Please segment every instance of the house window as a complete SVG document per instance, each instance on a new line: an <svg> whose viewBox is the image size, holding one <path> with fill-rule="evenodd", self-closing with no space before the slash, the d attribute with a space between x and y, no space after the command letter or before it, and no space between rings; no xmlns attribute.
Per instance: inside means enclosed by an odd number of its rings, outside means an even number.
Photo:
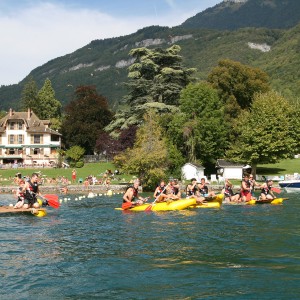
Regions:
<svg viewBox="0 0 300 300"><path fill-rule="evenodd" d="M21 130L23 129L23 123L22 122L18 122L18 129Z"/></svg>
<svg viewBox="0 0 300 300"><path fill-rule="evenodd" d="M23 135L18 135L18 144L22 144L23 142Z"/></svg>
<svg viewBox="0 0 300 300"><path fill-rule="evenodd" d="M51 138L51 142L59 142L59 135L53 135L52 133Z"/></svg>
<svg viewBox="0 0 300 300"><path fill-rule="evenodd" d="M15 124L15 122L10 122L9 125L10 130L14 130Z"/></svg>
<svg viewBox="0 0 300 300"><path fill-rule="evenodd" d="M15 153L15 149L11 149L13 148L9 149L9 155L14 155Z"/></svg>
<svg viewBox="0 0 300 300"><path fill-rule="evenodd" d="M14 135L9 135L9 144L14 144Z"/></svg>
<svg viewBox="0 0 300 300"><path fill-rule="evenodd" d="M41 135L37 135L36 133L33 137L33 143L36 144L40 144L41 142Z"/></svg>
<svg viewBox="0 0 300 300"><path fill-rule="evenodd" d="M34 148L33 150L33 154L36 155L40 153L40 148Z"/></svg>

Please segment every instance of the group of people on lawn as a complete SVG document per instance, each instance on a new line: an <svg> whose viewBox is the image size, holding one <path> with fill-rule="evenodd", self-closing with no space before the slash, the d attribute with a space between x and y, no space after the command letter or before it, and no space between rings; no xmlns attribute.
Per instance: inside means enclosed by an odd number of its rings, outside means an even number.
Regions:
<svg viewBox="0 0 300 300"><path fill-rule="evenodd" d="M272 190L273 180L268 180L262 184L256 182L253 175L245 174L241 183L240 192L236 193L233 190L233 185L227 178L221 192L224 196L224 202L247 202L255 198L254 193L255 187L260 188L261 192L259 198L261 200L273 199L276 198ZM153 195L156 202L173 201L181 198L181 194L180 187L176 179L170 179L167 185L163 179L155 190ZM200 184L194 177L188 185L185 190L187 198L192 197L196 198L197 203L202 203L208 199L216 195L216 193L208 188L205 178L201 179ZM132 202L136 205L140 205L144 203L145 199L138 195L138 188L140 184L139 179L135 179L133 186L128 187L123 197L123 203Z"/></svg>

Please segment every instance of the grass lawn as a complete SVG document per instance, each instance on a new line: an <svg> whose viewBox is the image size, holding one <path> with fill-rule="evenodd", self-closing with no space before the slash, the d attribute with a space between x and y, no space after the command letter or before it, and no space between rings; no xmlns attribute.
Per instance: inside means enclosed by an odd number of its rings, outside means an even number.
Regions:
<svg viewBox="0 0 300 300"><path fill-rule="evenodd" d="M16 173L21 173L23 176L30 175L34 172L41 172L41 174L46 176L50 178L56 178L59 176L64 176L70 180L71 180L71 174L73 169L71 168L66 169L62 168L58 169L52 168L36 168L32 169L26 168L27 169L21 168L17 169L0 169L0 185L6 185L13 184L13 181L8 179L15 177ZM97 163L86 163L83 168L75 168L77 172L77 180L80 178L85 179L87 176L92 175L96 176L96 178L102 178L102 174L107 170L111 170L112 172L116 169L112 163L108 162L101 162ZM133 179L132 175L123 174L116 176L117 180L112 182L113 183L128 182Z"/></svg>
<svg viewBox="0 0 300 300"><path fill-rule="evenodd" d="M30 175L34 172L40 171L42 175L52 178L56 178L59 176L64 176L71 180L71 176L72 168L64 169L47 168L43 168L25 169L21 168L19 169L0 169L0 186L13 184L13 181L8 179L15 177L16 173L20 172L23 176ZM275 164L259 165L257 168L257 174L262 175L283 175L287 174L300 173L300 158L298 159L287 159ZM94 175L98 178L102 178L102 174L107 170L111 170L112 172L116 169L113 164L109 162L100 162L98 163L86 163L83 168L76 168L77 174L77 181L80 177L83 179L90 175ZM128 182L134 178L134 176L126 174L116 176L116 180L111 182L117 184L119 183ZM235 184L235 180L231 181Z"/></svg>
<svg viewBox="0 0 300 300"><path fill-rule="evenodd" d="M257 169L257 174L262 175L282 175L289 174L300 173L300 158L296 159L287 159L275 164L258 165Z"/></svg>

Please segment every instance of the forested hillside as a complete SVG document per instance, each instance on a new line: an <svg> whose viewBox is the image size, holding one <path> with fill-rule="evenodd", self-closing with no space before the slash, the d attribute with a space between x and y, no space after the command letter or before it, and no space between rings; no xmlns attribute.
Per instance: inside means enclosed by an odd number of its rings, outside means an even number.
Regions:
<svg viewBox="0 0 300 300"><path fill-rule="evenodd" d="M106 96L111 108L116 109L123 97L127 92L123 84L127 80L128 66L134 61L128 54L131 49L145 46L151 48L161 47L166 48L173 44L178 44L182 49L182 54L185 66L197 68L197 78L206 79L207 75L220 59L227 58L252 66L259 67L266 71L270 76L272 86L290 99L298 97L299 93L299 38L300 25L287 29L242 28L237 30L223 30L196 28L190 28L186 25L193 19L189 19L184 25L172 28L153 26L142 29L130 35L102 40L96 40L72 53L52 60L35 69L18 84L0 87L0 110L6 110L10 107L18 109L22 90L31 75L40 88L43 84L46 78L49 78L56 93L56 97L64 106L71 101L76 87L80 85L95 85L99 94ZM288 8L282 15L286 21L284 27L289 27L288 22L295 23L297 18L300 19L298 11L298 1L256 0L249 0L243 4L238 4L226 2L207 10L201 14L214 12L216 21L218 13L232 5L239 5L240 9L235 10L234 15L238 14L242 7L247 5L250 12L258 8L258 3L268 7L272 3L272 9L278 13L284 3ZM226 19L237 27L241 26L232 16L227 15ZM259 22L254 21L253 26L262 26Z"/></svg>
<svg viewBox="0 0 300 300"><path fill-rule="evenodd" d="M225 30L227 29L232 30L247 27L255 27L276 28L280 29L293 27L299 22L300 10L300 1L296 0L249 0L237 1L227 0L194 16L194 17L188 19L181 25L186 28L207 28Z"/></svg>

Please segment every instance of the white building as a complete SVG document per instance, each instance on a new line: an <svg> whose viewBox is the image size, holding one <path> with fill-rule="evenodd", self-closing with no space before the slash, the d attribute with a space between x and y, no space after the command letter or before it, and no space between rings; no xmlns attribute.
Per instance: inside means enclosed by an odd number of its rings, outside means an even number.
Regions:
<svg viewBox="0 0 300 300"><path fill-rule="evenodd" d="M25 165L52 165L57 163L58 155L58 151L61 147L61 134L49 128L50 120L40 120L29 108L27 112L14 112L11 108L8 113L4 118L0 119L0 163L4 164L9 163L21 163Z"/></svg>
<svg viewBox="0 0 300 300"><path fill-rule="evenodd" d="M243 177L244 165L227 161L223 159L218 159L216 165L218 175L224 177L222 178L231 179L240 179L240 181Z"/></svg>
<svg viewBox="0 0 300 300"><path fill-rule="evenodd" d="M201 178L205 177L204 174L204 167L200 165L190 164L192 163L187 163L182 167L181 172L182 170L182 178L186 180L190 180L193 178L195 178L199 183L201 179Z"/></svg>

